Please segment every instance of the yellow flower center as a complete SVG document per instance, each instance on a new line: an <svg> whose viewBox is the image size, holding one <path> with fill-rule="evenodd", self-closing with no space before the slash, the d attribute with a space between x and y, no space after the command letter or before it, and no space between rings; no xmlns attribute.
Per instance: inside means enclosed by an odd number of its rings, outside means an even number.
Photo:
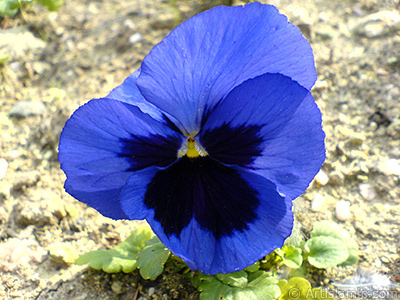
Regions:
<svg viewBox="0 0 400 300"><path fill-rule="evenodd" d="M191 137L190 136L187 140L187 149L186 156L190 158L195 158L199 156L200 156L200 154L198 150L196 149L195 144L195 140Z"/></svg>
<svg viewBox="0 0 400 300"><path fill-rule="evenodd" d="M189 136L186 141L179 150L177 154L178 158L185 156L185 155L189 158L196 158L200 156L204 157L208 155L208 154L202 146L191 136Z"/></svg>

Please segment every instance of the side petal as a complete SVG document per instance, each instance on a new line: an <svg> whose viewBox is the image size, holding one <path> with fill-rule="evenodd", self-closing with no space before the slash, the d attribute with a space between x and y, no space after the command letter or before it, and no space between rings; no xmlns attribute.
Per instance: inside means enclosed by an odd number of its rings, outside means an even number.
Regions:
<svg viewBox="0 0 400 300"><path fill-rule="evenodd" d="M321 114L310 92L295 81L281 74L265 74L249 80L236 87L203 121L204 125L199 135L199 142L212 157L224 163L245 167L267 178L276 184L280 192L293 199L303 193L322 165L325 158L324 135L321 124Z"/></svg>
<svg viewBox="0 0 400 300"><path fill-rule="evenodd" d="M141 111L150 115L154 119L159 120L163 119L162 115L162 111L161 111L152 104L147 101L141 94L136 84L136 81L141 71L139 68L126 78L123 83L112 90L105 98L116 100L133 105L140 108Z"/></svg>
<svg viewBox="0 0 400 300"><path fill-rule="evenodd" d="M208 157L190 159L184 156L181 159L164 169L154 167L136 172L130 178L121 196L122 209L131 218L145 218L164 244L176 255L182 258L193 269L197 269L206 274L227 273L243 269L277 248L282 246L285 240L290 234L293 223L293 216L291 210L291 200L280 195L273 183L263 177L238 167L228 167Z"/></svg>
<svg viewBox="0 0 400 300"><path fill-rule="evenodd" d="M67 176L65 187L66 191L79 200L93 207L106 216L116 219L128 218L121 209L118 199L126 182L133 172L151 166L167 166L177 159L177 152L183 141L183 137L170 128L164 123L158 122L133 105L110 99L95 99L79 108L66 123L60 138L59 153L59 159L61 167Z"/></svg>
<svg viewBox="0 0 400 300"><path fill-rule="evenodd" d="M141 70L140 68L126 78L123 83L112 90L106 98L115 100L136 106L143 112L151 116L152 118L161 122L170 121L170 124L173 124L179 128L174 130L183 132L184 130L181 124L171 116L157 108L156 106L146 100L141 94L137 86L136 81L140 74Z"/></svg>
<svg viewBox="0 0 400 300"><path fill-rule="evenodd" d="M280 14L274 6L254 2L244 6L228 7L221 6L197 15L180 25L167 36L162 42L155 46L143 62L141 73L137 79L137 83L140 91L147 100L173 116L180 121L188 133L197 132L200 128L200 124L203 113L214 106L236 86L249 79L267 73L281 73L292 78L308 89L312 87L316 79L316 74L312 49L309 43L302 35L299 29L287 21L286 17Z"/></svg>

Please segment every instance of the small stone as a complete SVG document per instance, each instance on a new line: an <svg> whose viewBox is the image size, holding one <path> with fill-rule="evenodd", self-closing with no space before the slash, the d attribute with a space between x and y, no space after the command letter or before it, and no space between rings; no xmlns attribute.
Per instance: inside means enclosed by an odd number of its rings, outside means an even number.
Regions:
<svg viewBox="0 0 400 300"><path fill-rule="evenodd" d="M155 292L155 288L154 287L150 287L148 291L148 295L151 297Z"/></svg>
<svg viewBox="0 0 400 300"><path fill-rule="evenodd" d="M345 221L349 219L351 217L350 206L350 202L345 200L339 200L336 205L335 211L336 215L336 218L341 221Z"/></svg>
<svg viewBox="0 0 400 300"><path fill-rule="evenodd" d="M314 198L311 203L311 210L317 212L323 211L322 210L324 206L326 200L324 196L320 194L316 194Z"/></svg>
<svg viewBox="0 0 400 300"><path fill-rule="evenodd" d="M372 185L368 183L362 183L360 184L359 185L359 191L361 195L365 200L370 201L371 201L377 196L375 191Z"/></svg>
<svg viewBox="0 0 400 300"><path fill-rule="evenodd" d="M0 224L4 224L6 223L8 219L8 215L9 215L5 208L0 206ZM1 201L1 197L0 199Z"/></svg>
<svg viewBox="0 0 400 300"><path fill-rule="evenodd" d="M42 75L50 71L51 69L51 65L47 63L39 61L37 61L32 63L32 67L33 71L37 74Z"/></svg>
<svg viewBox="0 0 400 300"><path fill-rule="evenodd" d="M139 32L135 33L129 37L129 43L134 44L136 44L142 41L143 40L143 36L139 33L137 33Z"/></svg>
<svg viewBox="0 0 400 300"><path fill-rule="evenodd" d="M382 258L381 256L381 261L384 263L390 263L390 259L384 256Z"/></svg>
<svg viewBox="0 0 400 300"><path fill-rule="evenodd" d="M375 267L378 268L380 268L382 265L382 263L380 259L378 258L376 258L374 262L375 263Z"/></svg>
<svg viewBox="0 0 400 300"><path fill-rule="evenodd" d="M359 35L365 36L369 38L373 38L380 37L393 32L400 30L400 13L394 10L392 11L382 11L375 13L369 15L361 19L355 27L355 32Z"/></svg>
<svg viewBox="0 0 400 300"><path fill-rule="evenodd" d="M326 185L329 181L329 178L327 174L322 170L320 170L315 177L316 182L320 185L322 186Z"/></svg>
<svg viewBox="0 0 400 300"><path fill-rule="evenodd" d="M3 159L5 158L0 158L0 181L6 177L8 168L8 164L7 160Z"/></svg>
<svg viewBox="0 0 400 300"><path fill-rule="evenodd" d="M1 244L0 245L0 270L6 272L12 272L21 265L27 264L31 261L33 256L43 250L34 239L27 239L11 238Z"/></svg>
<svg viewBox="0 0 400 300"><path fill-rule="evenodd" d="M16 177L12 183L12 190L15 191L19 191L26 187L30 187L35 185L39 182L41 177L39 172L37 171L30 171L26 172L21 172L18 174L16 174Z"/></svg>
<svg viewBox="0 0 400 300"><path fill-rule="evenodd" d="M42 227L48 225L53 225L58 224L58 219L47 209L46 205L41 205L36 202L24 201L25 202L20 202L15 205L13 210L14 212L14 219L17 225L24 228L30 225L35 225L38 227Z"/></svg>
<svg viewBox="0 0 400 300"><path fill-rule="evenodd" d="M329 174L329 180L330 184L335 185L342 185L344 184L344 180L345 178L342 172L338 171L334 171Z"/></svg>
<svg viewBox="0 0 400 300"><path fill-rule="evenodd" d="M23 118L33 115L41 115L45 113L46 112L46 108L44 104L40 101L36 101L22 100L13 105L10 111L10 116L14 116L18 117Z"/></svg>
<svg viewBox="0 0 400 300"><path fill-rule="evenodd" d="M321 25L316 26L315 30L315 34L323 40L327 40L332 39L338 36L338 30L330 26L325 23L319 24Z"/></svg>
<svg viewBox="0 0 400 300"><path fill-rule="evenodd" d="M38 264L40 264L46 260L48 256L48 251L42 248L41 248L39 249L38 249L31 254L31 257L32 261Z"/></svg>
<svg viewBox="0 0 400 300"><path fill-rule="evenodd" d="M48 247L49 254L54 261L63 264L72 265L75 261L79 256L77 253L76 249L69 243L59 241L61 242L57 242L50 244L49 249Z"/></svg>
<svg viewBox="0 0 400 300"><path fill-rule="evenodd" d="M111 288L115 294L119 294L123 293L123 291L121 283L118 281L113 281L111 285Z"/></svg>
<svg viewBox="0 0 400 300"><path fill-rule="evenodd" d="M33 51L42 49L47 45L44 41L40 39L35 37L34 34L27 29L21 26L5 29L0 30L0 49L4 49L8 53L15 57L22 57L28 51Z"/></svg>
<svg viewBox="0 0 400 300"><path fill-rule="evenodd" d="M65 208L65 204L56 193L50 192L48 191L44 191L41 196L40 198L47 201L43 202L46 204L41 206L51 213L57 218L61 220L67 216L67 212ZM42 200L41 203L43 203Z"/></svg>
<svg viewBox="0 0 400 300"><path fill-rule="evenodd" d="M363 143L366 139L365 135L361 133L354 132L350 135L349 140L350 144L352 144L354 146L359 146L363 144Z"/></svg>
<svg viewBox="0 0 400 300"><path fill-rule="evenodd" d="M378 167L380 171L386 175L395 175L400 176L400 160L392 158L389 159L384 161L380 163Z"/></svg>
<svg viewBox="0 0 400 300"><path fill-rule="evenodd" d="M317 80L316 84L314 85L314 89L318 91L321 91L327 89L329 86L328 82L325 80Z"/></svg>
<svg viewBox="0 0 400 300"><path fill-rule="evenodd" d="M394 119L387 128L387 132L389 136L390 136L394 139L400 139L400 119Z"/></svg>
<svg viewBox="0 0 400 300"><path fill-rule="evenodd" d="M5 181L0 181L0 200L7 199L10 197L11 191L11 184Z"/></svg>
<svg viewBox="0 0 400 300"><path fill-rule="evenodd" d="M166 12L160 15L152 17L154 21L151 23L151 27L154 29L167 29L172 28L176 25L175 16L173 12Z"/></svg>

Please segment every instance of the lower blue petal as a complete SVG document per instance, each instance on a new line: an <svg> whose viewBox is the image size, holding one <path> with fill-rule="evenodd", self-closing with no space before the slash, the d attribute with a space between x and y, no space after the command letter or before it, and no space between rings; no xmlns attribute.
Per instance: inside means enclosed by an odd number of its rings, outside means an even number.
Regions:
<svg viewBox="0 0 400 300"><path fill-rule="evenodd" d="M228 167L207 157L191 159L183 156L179 161L164 169L153 167L136 172L130 177L120 198L124 212L132 219L145 218L164 244L176 255L180 257L193 269L197 269L206 274L227 273L243 269L282 245L291 232L293 221L290 199L279 194L275 185L265 178L238 167Z"/></svg>
<svg viewBox="0 0 400 300"><path fill-rule="evenodd" d="M68 176L65 185L66 191L79 200L93 207L106 216L116 219L127 218L126 214L122 211L118 199L129 177L136 171L153 165L158 166L166 166L175 161L178 150L184 140L182 136L169 127L166 123L158 122L135 106L111 99L97 99L89 102L78 109L67 122L60 137L59 156L61 167Z"/></svg>

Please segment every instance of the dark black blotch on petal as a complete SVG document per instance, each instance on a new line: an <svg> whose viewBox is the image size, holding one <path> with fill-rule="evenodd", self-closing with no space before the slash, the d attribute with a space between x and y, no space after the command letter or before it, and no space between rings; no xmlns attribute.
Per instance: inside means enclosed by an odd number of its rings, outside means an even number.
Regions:
<svg viewBox="0 0 400 300"><path fill-rule="evenodd" d="M230 124L223 124L221 127L206 131L201 133L200 143L206 150L210 156L226 164L230 164L245 167L251 164L262 153L262 149L261 145L263 142L260 132L262 125L244 125L235 127L231 127Z"/></svg>
<svg viewBox="0 0 400 300"><path fill-rule="evenodd" d="M123 146L123 148L118 155L120 157L124 157L128 159L131 165L131 167L126 171L135 171L154 166L164 167L172 163L176 160L178 151L182 142L178 138L170 136L153 135L145 136L132 136L130 139L121 139Z"/></svg>
<svg viewBox="0 0 400 300"><path fill-rule="evenodd" d="M193 158L184 156L175 163L164 170L158 172L148 186L144 201L147 207L154 210L156 220L161 223L167 236L175 235L179 237L180 233L189 223L194 216L202 228L209 231L218 239L232 234L234 230L242 231L248 229L248 225L257 219L256 210L259 204L257 194L234 168L228 167L213 159L208 156Z"/></svg>

